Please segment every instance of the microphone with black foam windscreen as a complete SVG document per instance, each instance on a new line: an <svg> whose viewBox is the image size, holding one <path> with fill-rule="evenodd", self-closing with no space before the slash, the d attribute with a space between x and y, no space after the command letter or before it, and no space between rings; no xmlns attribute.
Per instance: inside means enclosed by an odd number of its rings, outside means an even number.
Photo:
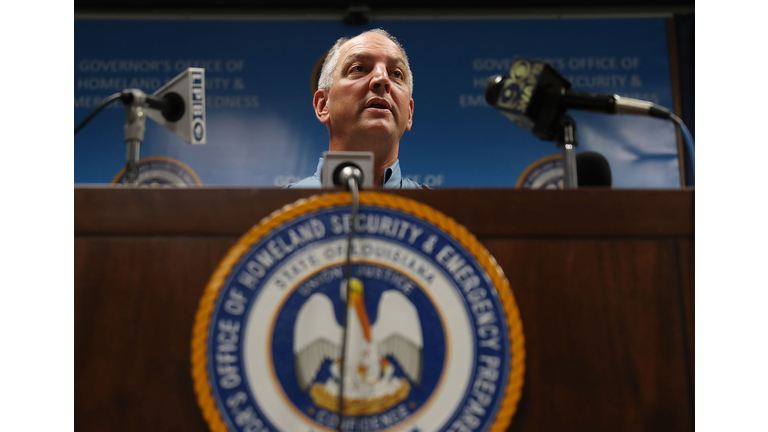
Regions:
<svg viewBox="0 0 768 432"><path fill-rule="evenodd" d="M487 102L523 129L531 130L533 134L543 140L550 141L557 139L561 128L559 123L567 110L571 109L612 114L627 114L649 116L673 121L681 132L695 171L695 149L692 136L680 118L665 108L647 101L622 97L618 95L579 92L571 90L571 83L547 63L543 61L515 56L509 75L494 75L486 83L485 97Z"/></svg>
<svg viewBox="0 0 768 432"><path fill-rule="evenodd" d="M585 151L576 154L577 176L577 183L579 187L585 186L588 187L612 187L612 178L610 166L605 157L600 153L589 151Z"/></svg>
<svg viewBox="0 0 768 432"><path fill-rule="evenodd" d="M557 128L557 121L568 109L572 109L613 114L619 113L651 116L669 120L671 113L666 109L646 101L621 97L617 95L579 92L571 90L571 83L547 63L542 61L520 57L515 57L509 75L496 75L487 80L485 96L487 102L523 129L530 130L542 140L554 140Z"/></svg>
<svg viewBox="0 0 768 432"><path fill-rule="evenodd" d="M171 92L162 96L158 96L147 94L138 89L127 89L121 92L120 98L123 104L128 106L134 103L138 100L143 100L146 104L148 108L158 110L164 119L170 122L179 121L186 111L184 99L177 92Z"/></svg>

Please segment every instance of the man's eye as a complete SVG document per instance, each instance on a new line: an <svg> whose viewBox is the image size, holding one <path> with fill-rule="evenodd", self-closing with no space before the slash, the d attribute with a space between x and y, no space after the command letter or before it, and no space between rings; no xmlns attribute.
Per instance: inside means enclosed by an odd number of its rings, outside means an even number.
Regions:
<svg viewBox="0 0 768 432"><path fill-rule="evenodd" d="M355 72L364 72L365 70L365 68L361 65L355 65L357 66L353 66L352 71Z"/></svg>
<svg viewBox="0 0 768 432"><path fill-rule="evenodd" d="M397 70L395 71L394 71L392 75L397 78L400 79L404 78L403 77L403 73L401 71Z"/></svg>

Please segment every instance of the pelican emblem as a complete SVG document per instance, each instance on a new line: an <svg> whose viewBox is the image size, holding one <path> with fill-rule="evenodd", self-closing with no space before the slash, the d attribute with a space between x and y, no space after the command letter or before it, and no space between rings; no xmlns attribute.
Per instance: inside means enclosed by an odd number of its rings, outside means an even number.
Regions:
<svg viewBox="0 0 768 432"><path fill-rule="evenodd" d="M317 406L333 412L338 411L339 382L344 382L344 411L349 415L369 415L385 411L407 397L410 391L410 382L417 386L421 385L423 339L419 316L415 307L405 295L395 290L384 291L379 301L376 324L371 324L365 308L363 282L353 277L349 283L348 337L346 351L345 377L340 381L341 347L343 328L336 320L333 304L329 297L321 293L314 293L300 309L296 319L293 350L297 380L302 391L308 393ZM326 360L330 360L330 376L324 383L316 382L317 375ZM388 357L395 360L407 378L394 376L395 368ZM347 291L344 281L341 286L341 296L344 301Z"/></svg>

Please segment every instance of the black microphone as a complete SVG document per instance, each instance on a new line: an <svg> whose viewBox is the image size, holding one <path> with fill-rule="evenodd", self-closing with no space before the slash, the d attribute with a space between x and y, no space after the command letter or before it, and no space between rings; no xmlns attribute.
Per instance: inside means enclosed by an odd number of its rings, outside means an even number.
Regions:
<svg viewBox="0 0 768 432"><path fill-rule="evenodd" d="M600 187L612 187L612 178L610 166L605 157L599 153L590 151L585 151L576 154L577 176L577 183L579 187L585 186Z"/></svg>
<svg viewBox="0 0 768 432"><path fill-rule="evenodd" d="M523 129L530 130L540 139L551 141L555 139L558 126L557 121L568 109L572 109L613 114L620 113L624 114L647 115L669 120L671 114L668 110L650 102L613 95L579 92L570 90L571 83L547 63L539 60L515 57L509 75L494 75L486 83L485 97L487 102Z"/></svg>
<svg viewBox="0 0 768 432"><path fill-rule="evenodd" d="M178 121L184 115L185 109L185 104L184 100L178 93L172 92L168 93L161 97L145 93L137 89L126 89L121 94L120 98L124 105L129 106L136 100L146 102L148 107L160 111L165 119L170 122Z"/></svg>

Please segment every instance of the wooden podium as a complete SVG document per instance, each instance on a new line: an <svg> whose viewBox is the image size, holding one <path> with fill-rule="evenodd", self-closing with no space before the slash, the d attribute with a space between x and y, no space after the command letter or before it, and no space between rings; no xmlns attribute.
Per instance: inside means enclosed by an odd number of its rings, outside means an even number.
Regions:
<svg viewBox="0 0 768 432"><path fill-rule="evenodd" d="M694 190L606 190L540 191L497 189L437 189L393 192L432 206L469 228L495 257L509 280L522 315L527 353L524 392L511 425L510 431L693 431L694 425ZM144 189L77 187L75 193L75 430L80 431L208 431L196 402L190 371L190 339L197 305L207 281L231 245L253 225L282 206L322 191L248 188Z"/></svg>

